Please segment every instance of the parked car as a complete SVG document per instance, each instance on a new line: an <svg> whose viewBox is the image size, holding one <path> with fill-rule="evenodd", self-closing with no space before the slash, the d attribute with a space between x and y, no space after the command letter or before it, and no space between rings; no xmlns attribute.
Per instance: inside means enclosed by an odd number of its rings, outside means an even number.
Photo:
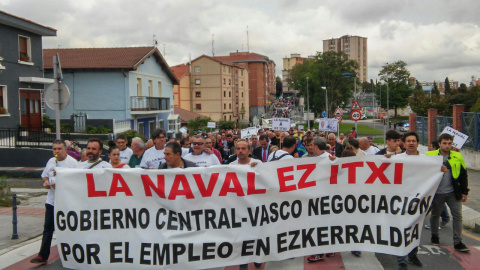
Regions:
<svg viewBox="0 0 480 270"><path fill-rule="evenodd" d="M400 131L404 132L408 132L409 130L409 125L410 127L409 123L408 123L404 124L404 125L400 127Z"/></svg>

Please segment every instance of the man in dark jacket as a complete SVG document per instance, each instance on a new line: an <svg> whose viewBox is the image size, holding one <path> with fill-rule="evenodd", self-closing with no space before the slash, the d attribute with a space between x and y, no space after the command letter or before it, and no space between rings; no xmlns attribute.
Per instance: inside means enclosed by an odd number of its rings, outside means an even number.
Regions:
<svg viewBox="0 0 480 270"><path fill-rule="evenodd" d="M266 162L268 158L269 154L270 146L268 143L269 142L268 137L267 135L261 135L259 138L259 146L253 149L252 153L252 157L256 159L263 161L261 162Z"/></svg>
<svg viewBox="0 0 480 270"><path fill-rule="evenodd" d="M328 143L331 147L331 152L329 153L333 156L341 157L342 155L343 149L344 151L343 145L337 143L336 136L334 133L330 133L329 135L328 133Z"/></svg>
<svg viewBox="0 0 480 270"><path fill-rule="evenodd" d="M447 170L443 177L437 190L431 206L431 214L430 223L432 236L431 237L431 243L434 245L439 245L439 219L445 202L449 207L453 217L453 233L454 249L461 252L468 252L469 250L462 241L462 203L466 202L469 190L468 185L468 177L465 163L461 154L452 150L453 137L450 134L442 133L439 138L440 149L428 152L424 155L430 156L434 156L438 155L443 156L443 160Z"/></svg>
<svg viewBox="0 0 480 270"><path fill-rule="evenodd" d="M160 163L159 169L183 168L194 167L198 167L195 163L185 160L181 157L182 151L181 146L176 142L170 142L165 145L164 156L166 162L161 164Z"/></svg>

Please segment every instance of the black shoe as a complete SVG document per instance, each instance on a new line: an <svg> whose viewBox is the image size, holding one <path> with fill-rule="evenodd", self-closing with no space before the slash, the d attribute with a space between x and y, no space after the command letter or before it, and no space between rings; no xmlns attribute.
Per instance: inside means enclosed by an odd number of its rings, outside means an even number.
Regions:
<svg viewBox="0 0 480 270"><path fill-rule="evenodd" d="M400 263L398 266L398 270L407 270L408 268L407 264L403 263Z"/></svg>
<svg viewBox="0 0 480 270"><path fill-rule="evenodd" d="M240 265L239 269L242 270L247 270L248 268L248 264L243 264L241 265Z"/></svg>
<svg viewBox="0 0 480 270"><path fill-rule="evenodd" d="M436 246L440 245L439 238L438 236L434 235L432 235L431 238L431 244L434 245L438 245Z"/></svg>
<svg viewBox="0 0 480 270"><path fill-rule="evenodd" d="M454 249L460 252L468 252L471 250L465 246L462 242L457 243L459 244L454 245Z"/></svg>
<svg viewBox="0 0 480 270"><path fill-rule="evenodd" d="M408 262L416 266L420 267L424 266L423 265L419 259L418 259L417 255L411 255L413 256L408 256Z"/></svg>
<svg viewBox="0 0 480 270"><path fill-rule="evenodd" d="M254 262L255 267L258 268L262 268L260 267L264 264L262 263L258 263Z"/></svg>

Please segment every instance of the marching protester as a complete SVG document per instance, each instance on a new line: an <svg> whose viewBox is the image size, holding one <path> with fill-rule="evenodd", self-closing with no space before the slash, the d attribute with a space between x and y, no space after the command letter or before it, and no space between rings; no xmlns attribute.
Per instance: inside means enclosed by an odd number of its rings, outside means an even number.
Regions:
<svg viewBox="0 0 480 270"><path fill-rule="evenodd" d="M304 140L304 141L307 153L305 155L304 154L302 158L315 157L317 156L314 145L313 140L313 138L309 137Z"/></svg>
<svg viewBox="0 0 480 270"><path fill-rule="evenodd" d="M140 167L141 162L143 158L143 156L145 152L145 144L142 139L138 137L134 137L132 140L131 147L133 153L129 160L128 165L132 168Z"/></svg>
<svg viewBox="0 0 480 270"><path fill-rule="evenodd" d="M291 159L295 158L291 155L295 150L296 148L296 141L295 137L291 136L288 136L284 138L281 150L278 150L270 154L267 161L269 162L273 161Z"/></svg>
<svg viewBox="0 0 480 270"><path fill-rule="evenodd" d="M366 155L364 151L360 149L359 141L356 139L351 139L348 141L348 145L352 146L357 156Z"/></svg>
<svg viewBox="0 0 480 270"><path fill-rule="evenodd" d="M81 150L80 161L83 162L87 160L88 159L86 155L86 150L85 148Z"/></svg>
<svg viewBox="0 0 480 270"><path fill-rule="evenodd" d="M182 157L186 155L192 151L191 146L190 139L187 137L180 139L180 143L182 150Z"/></svg>
<svg viewBox="0 0 480 270"><path fill-rule="evenodd" d="M164 149L166 142L166 134L165 130L159 128L154 130L151 136L154 146L149 149L145 151L144 155L140 164L140 167L146 169L154 169L158 168L161 164L165 162L164 155Z"/></svg>
<svg viewBox="0 0 480 270"><path fill-rule="evenodd" d="M439 234L439 218L445 203L450 208L453 219L453 235L454 249L461 252L469 252L469 250L462 241L462 203L466 202L469 193L468 182L468 177L465 163L462 154L452 150L453 136L444 132L439 137L438 141L440 148L436 150L427 152L425 155L430 156L442 156L444 164L447 170L442 179L433 199L430 219L431 231L431 243L434 245L440 245Z"/></svg>
<svg viewBox="0 0 480 270"><path fill-rule="evenodd" d="M386 148L382 149L375 154L378 155L393 155L402 153L402 151L399 147L399 142L401 138L401 134L394 130L390 130L385 133L385 138L387 146Z"/></svg>
<svg viewBox="0 0 480 270"><path fill-rule="evenodd" d="M200 167L209 167L215 165L219 165L221 164L216 156L212 153L210 149L205 149L205 140L203 136L199 135L195 135L193 138L191 145L192 145L192 152L184 156L184 159L190 161L194 163Z"/></svg>
<svg viewBox="0 0 480 270"><path fill-rule="evenodd" d="M119 133L121 134L118 134L115 143L118 148L119 148L120 152L120 161L123 163L128 163L130 159L130 158L133 154L133 150L127 147L128 141L127 137L123 133Z"/></svg>
<svg viewBox="0 0 480 270"><path fill-rule="evenodd" d="M301 144L301 141L299 137L295 137L297 142L296 150L298 153L299 158L300 158L307 152L305 147Z"/></svg>
<svg viewBox="0 0 480 270"><path fill-rule="evenodd" d="M130 168L130 166L125 163L124 164L121 160L121 154L120 150L117 146L113 146L109 148L108 152L108 156L110 160L110 165L111 163L112 168L118 168L116 169L125 168Z"/></svg>
<svg viewBox="0 0 480 270"><path fill-rule="evenodd" d="M215 148L214 149L212 139L211 137L207 137L206 139L205 137L205 148L209 150L216 156L220 163L221 164L223 160L222 161L222 157L219 151Z"/></svg>
<svg viewBox="0 0 480 270"><path fill-rule="evenodd" d="M367 155L375 155L379 150L380 149L373 147L375 146L370 145L369 141L367 137L363 137L358 140L360 149Z"/></svg>
<svg viewBox="0 0 480 270"><path fill-rule="evenodd" d="M151 148L155 145L153 141L153 139L149 139L146 144L145 150L147 150Z"/></svg>
<svg viewBox="0 0 480 270"><path fill-rule="evenodd" d="M50 255L51 244L54 230L54 212L55 190L55 177L56 175L55 168L59 167L70 168L77 168L77 160L67 154L65 141L55 140L52 145L53 157L49 159L41 175L43 182L43 187L48 190L45 206L45 217L43 235L40 250L37 256L30 260L31 263L40 264L46 264Z"/></svg>
<svg viewBox="0 0 480 270"><path fill-rule="evenodd" d="M374 147L374 149L377 153L380 149L374 144L374 140L373 137L369 136L367 138L370 145L370 146Z"/></svg>
<svg viewBox="0 0 480 270"><path fill-rule="evenodd" d="M253 149L259 146L258 141L257 135L254 135L250 137L250 144L252 149Z"/></svg>
<svg viewBox="0 0 480 270"><path fill-rule="evenodd" d="M158 169L169 169L178 168L199 167L193 162L189 161L182 158L181 153L182 155L182 150L180 146L181 145L176 142L170 142L165 145L165 146L164 156L165 162L161 164L160 164Z"/></svg>
<svg viewBox="0 0 480 270"><path fill-rule="evenodd" d="M236 144L235 148L235 152L237 157L237 159L229 164L234 165L251 165L252 167L256 166L256 164L261 163L262 163L262 161L254 158L249 157L249 152L251 151L251 147L245 139L239 139Z"/></svg>
<svg viewBox="0 0 480 270"><path fill-rule="evenodd" d="M270 151L270 147L267 135L260 135L259 140L259 146L252 150L252 156L256 159L260 160L263 162L267 162Z"/></svg>
<svg viewBox="0 0 480 270"><path fill-rule="evenodd" d="M343 142L343 139L341 143L336 140L336 136L334 133L330 133L328 136L328 142L331 147L331 152L330 152L332 156L338 156L340 157L344 148L342 144Z"/></svg>
<svg viewBox="0 0 480 270"><path fill-rule="evenodd" d="M67 140L63 141L65 142L67 150L67 154L77 160L77 161L80 160L81 154L79 148L78 143Z"/></svg>
<svg viewBox="0 0 480 270"><path fill-rule="evenodd" d="M86 152L87 160L83 162L78 163L78 168L90 169L97 168L112 168L112 166L107 162L102 160L101 157L103 146L103 142L100 140L96 138L91 138L87 143Z"/></svg>

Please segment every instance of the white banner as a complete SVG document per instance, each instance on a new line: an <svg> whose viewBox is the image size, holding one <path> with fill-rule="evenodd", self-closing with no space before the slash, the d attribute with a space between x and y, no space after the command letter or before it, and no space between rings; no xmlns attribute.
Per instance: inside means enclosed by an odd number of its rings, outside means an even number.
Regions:
<svg viewBox="0 0 480 270"><path fill-rule="evenodd" d="M207 122L207 127L210 128L216 128L216 122Z"/></svg>
<svg viewBox="0 0 480 270"><path fill-rule="evenodd" d="M338 120L334 118L329 119L327 118L320 118L322 119L318 119L319 125L319 131L324 131L337 132Z"/></svg>
<svg viewBox="0 0 480 270"><path fill-rule="evenodd" d="M289 131L290 127L290 119L288 118L272 118L272 130L287 131Z"/></svg>
<svg viewBox="0 0 480 270"><path fill-rule="evenodd" d="M447 133L453 136L454 138L452 145L454 147L458 149L461 149L468 138L468 135L465 134L457 130L452 128L453 127L446 126L442 132L441 134L446 133Z"/></svg>
<svg viewBox="0 0 480 270"><path fill-rule="evenodd" d="M257 134L258 131L256 127L249 127L245 129L242 129L241 132L241 138L249 138L254 135L258 135Z"/></svg>
<svg viewBox="0 0 480 270"><path fill-rule="evenodd" d="M357 250L399 255L405 255L419 244L424 219L442 176L440 169L443 159L437 156L405 157L363 156L337 159L333 162L325 158L296 159L259 164L254 168L247 166L215 166L207 168L196 168L160 170L126 169L57 169L55 208L55 230L60 257L65 268L80 269L201 269L254 262L274 261L313 254Z"/></svg>

